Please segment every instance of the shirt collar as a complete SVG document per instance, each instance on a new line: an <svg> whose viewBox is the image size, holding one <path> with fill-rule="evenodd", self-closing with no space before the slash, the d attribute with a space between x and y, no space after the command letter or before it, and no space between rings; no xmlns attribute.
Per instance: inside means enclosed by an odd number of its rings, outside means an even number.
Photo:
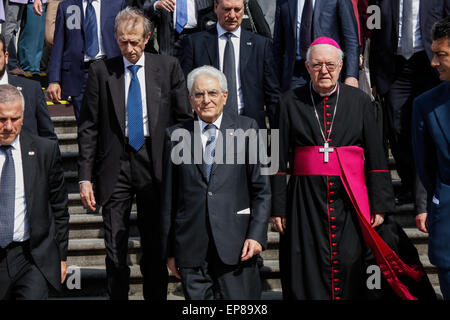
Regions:
<svg viewBox="0 0 450 320"><path fill-rule="evenodd" d="M5 69L5 72L3 76L0 80L0 84L6 84L10 83L8 81L8 75Z"/></svg>
<svg viewBox="0 0 450 320"><path fill-rule="evenodd" d="M315 87L313 83L312 82L312 87L314 91L315 92L321 96L319 97L328 97L335 93L336 92L338 87L338 83L337 82L335 86L330 92L323 94L318 92Z"/></svg>
<svg viewBox="0 0 450 320"><path fill-rule="evenodd" d="M145 67L145 53L142 53L141 57L140 58L136 63L137 64L133 64L130 62L124 57L123 58L124 65L125 69L132 65L137 65L143 67Z"/></svg>
<svg viewBox="0 0 450 320"><path fill-rule="evenodd" d="M219 131L221 124L223 115L223 111L215 122L212 123L216 126L216 127ZM200 117L198 117L201 133L203 133L204 128L209 124L200 119Z"/></svg>
<svg viewBox="0 0 450 320"><path fill-rule="evenodd" d="M20 149L20 133L16 138L10 145L13 149L18 150ZM0 145L1 147L1 143Z"/></svg>
<svg viewBox="0 0 450 320"><path fill-rule="evenodd" d="M240 38L241 32L241 26L232 31L228 31L222 28L220 24L218 23L216 24L217 28L218 36L219 38L223 36L224 34L228 32L232 33L234 37Z"/></svg>

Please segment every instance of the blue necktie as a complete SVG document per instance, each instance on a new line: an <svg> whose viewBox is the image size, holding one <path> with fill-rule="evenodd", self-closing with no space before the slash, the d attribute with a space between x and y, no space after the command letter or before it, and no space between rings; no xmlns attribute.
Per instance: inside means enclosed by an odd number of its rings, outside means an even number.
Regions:
<svg viewBox="0 0 450 320"><path fill-rule="evenodd" d="M136 65L132 65L128 67L132 75L128 93L127 109L128 113L128 130L129 144L137 151L141 148L145 141L143 126L142 101L141 94L141 90L139 80L137 76L137 71L141 66Z"/></svg>
<svg viewBox="0 0 450 320"><path fill-rule="evenodd" d="M15 172L14 161L12 155L12 147L8 145L9 146L0 146L0 150L5 153L6 157L2 168L0 184L0 247L4 248L13 241L14 227L15 196Z"/></svg>
<svg viewBox="0 0 450 320"><path fill-rule="evenodd" d="M85 47L87 56L94 58L98 54L99 50L99 44L97 32L98 32L97 25L97 21L94 6L93 8L92 1L94 0L88 0L84 22L85 43Z"/></svg>
<svg viewBox="0 0 450 320"><path fill-rule="evenodd" d="M188 20L187 11L187 0L177 0L176 3L176 30L178 33L182 33L183 29L186 24Z"/></svg>
<svg viewBox="0 0 450 320"><path fill-rule="evenodd" d="M237 84L236 79L236 61L235 57L234 48L231 38L233 35L230 31L224 34L227 38L224 52L223 63L223 72L227 78L228 88L228 96L225 110L234 114L238 114Z"/></svg>
<svg viewBox="0 0 450 320"><path fill-rule="evenodd" d="M203 131L208 137L208 139L206 143L204 154L204 158L206 177L209 183L211 171L215 154L216 136L215 137L216 130L216 126L213 124L208 124L203 130Z"/></svg>

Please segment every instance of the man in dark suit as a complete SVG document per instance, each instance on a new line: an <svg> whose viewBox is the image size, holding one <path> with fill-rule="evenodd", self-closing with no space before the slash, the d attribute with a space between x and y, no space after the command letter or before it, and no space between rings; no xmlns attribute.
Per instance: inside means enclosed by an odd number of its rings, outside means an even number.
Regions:
<svg viewBox="0 0 450 320"><path fill-rule="evenodd" d="M226 76L212 66L203 66L192 71L188 76L189 99L198 118L169 128L166 132L164 205L162 210L163 256L167 256L170 270L181 279L186 299L238 299L245 300L261 298L261 282L256 261L258 255L266 245L268 219L270 214L271 202L270 184L267 176L261 174L261 167L259 163L249 161L252 157L250 145L256 141L258 127L255 120L241 116L232 116L222 111L228 97ZM246 134L245 139L239 139L238 129ZM245 156L245 161L236 160L241 156ZM179 133L183 134L183 138L179 144ZM233 148L229 148L230 142L234 143Z"/></svg>
<svg viewBox="0 0 450 320"><path fill-rule="evenodd" d="M204 30L209 26L214 25L214 14L212 9L214 0L149 0L144 3L144 10L154 23L158 31L157 38L158 36L159 53L180 58L182 54L182 39L188 34ZM178 7L175 5L178 1ZM176 22L178 18L179 23Z"/></svg>
<svg viewBox="0 0 450 320"><path fill-rule="evenodd" d="M47 299L49 286L59 289L66 276L66 262L69 228L68 199L58 146L56 142L21 131L23 119L24 99L19 90L12 85L0 85L0 161L1 172L0 183L0 299Z"/></svg>
<svg viewBox="0 0 450 320"><path fill-rule="evenodd" d="M450 17L448 16L435 24L433 28L433 40L431 49L433 53L432 66L438 70L443 83L414 99L412 131L414 156L418 173L428 193L428 199L427 204L428 212L416 219L417 227L424 232L429 232L428 253L431 263L437 266L441 290L446 300L450 300L450 242L448 241L450 233L450 217L449 213L450 205L450 176L448 168L450 168L450 42Z"/></svg>
<svg viewBox="0 0 450 320"><path fill-rule="evenodd" d="M183 46L183 55L181 61L183 70L186 75L195 68L205 65L210 65L224 72L227 77L228 87L228 103L223 112L234 115L241 114L256 120L260 128L266 128L265 114L267 114L271 128L273 128L275 115L280 92L273 61L271 41L267 38L245 30L241 26L244 13L244 0L215 0L214 9L218 19L218 23L215 28L188 36L185 40Z"/></svg>
<svg viewBox="0 0 450 320"><path fill-rule="evenodd" d="M120 51L114 38L114 19L118 12L125 7L125 0L67 0L59 4L56 18L53 47L49 65L48 79L49 85L47 93L50 99L57 101L64 97L71 96L75 115L78 120L89 67L91 63L97 60L114 57L120 55Z"/></svg>
<svg viewBox="0 0 450 320"><path fill-rule="evenodd" d="M277 0L275 17L274 38L274 55L282 92L304 85L310 80L305 65L307 49L314 39L324 36L334 39L343 49L345 57L344 61L343 78L346 84L358 87L359 56L359 43L357 26L351 1L347 0Z"/></svg>
<svg viewBox="0 0 450 320"><path fill-rule="evenodd" d="M10 84L18 88L22 93L24 97L26 107L24 113L23 127L31 133L57 141L57 137L54 131L54 126L49 114L45 98L39 82L20 77L14 76L9 73L5 73L8 62L8 53L5 48L5 40L2 34L0 36L0 84Z"/></svg>
<svg viewBox="0 0 450 320"><path fill-rule="evenodd" d="M105 240L107 251L106 262L108 289L111 299L128 299L130 269L127 264L129 217L134 196L136 196L138 223L143 253L140 265L144 280L144 298L159 299L167 299L167 269L164 261L158 260L153 253L160 251L159 231L158 227L159 194L162 170L164 131L169 126L192 117L191 110L187 102L187 94L186 85L180 65L175 58L145 53L143 51L150 36L150 22L139 9L128 7L118 14L115 27L117 40L123 56L97 62L91 66L80 116L80 125L78 130L80 195L84 205L93 211L97 203L101 205L105 229ZM96 197L93 192L93 181L96 185Z"/></svg>
<svg viewBox="0 0 450 320"><path fill-rule="evenodd" d="M387 122L387 138L396 164L396 168L403 184L396 195L397 205L414 200L417 214L426 213L426 197L424 188L417 177L416 170L412 161L411 127L412 104L415 97L439 84L438 74L430 65L432 57L431 46L431 30L434 23L443 17L450 15L450 0L380 0L375 3L381 7L381 29L373 29L371 38L370 71L373 85L376 89L376 93L384 97L384 106Z"/></svg>

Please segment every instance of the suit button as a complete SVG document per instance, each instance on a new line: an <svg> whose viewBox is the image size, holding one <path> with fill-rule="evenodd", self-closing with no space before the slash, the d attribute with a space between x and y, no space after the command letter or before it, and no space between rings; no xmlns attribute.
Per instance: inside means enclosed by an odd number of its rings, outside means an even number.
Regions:
<svg viewBox="0 0 450 320"><path fill-rule="evenodd" d="M211 196L214 194L212 192L208 192L208 195Z"/></svg>

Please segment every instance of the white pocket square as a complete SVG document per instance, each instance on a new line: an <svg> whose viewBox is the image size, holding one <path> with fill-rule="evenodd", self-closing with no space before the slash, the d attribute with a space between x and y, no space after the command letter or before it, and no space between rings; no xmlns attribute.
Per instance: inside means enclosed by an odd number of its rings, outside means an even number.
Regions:
<svg viewBox="0 0 450 320"><path fill-rule="evenodd" d="M433 195L432 202L437 205L439 205L440 202L439 199L436 198L435 195Z"/></svg>
<svg viewBox="0 0 450 320"><path fill-rule="evenodd" d="M238 214L250 214L250 208L246 208L246 209L241 210L236 213Z"/></svg>

